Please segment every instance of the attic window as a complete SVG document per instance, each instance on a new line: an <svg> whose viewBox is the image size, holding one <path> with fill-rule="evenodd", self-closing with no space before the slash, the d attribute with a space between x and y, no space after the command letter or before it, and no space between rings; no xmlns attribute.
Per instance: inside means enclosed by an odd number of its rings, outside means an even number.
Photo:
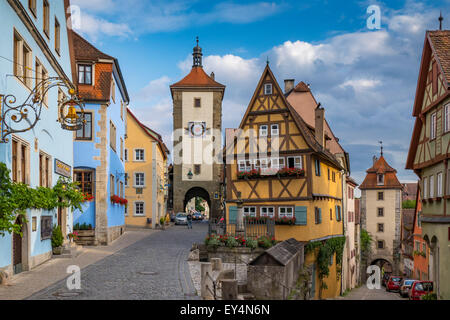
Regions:
<svg viewBox="0 0 450 320"><path fill-rule="evenodd" d="M92 84L92 65L83 64L79 64L78 67L78 80L79 84L93 85Z"/></svg>
<svg viewBox="0 0 450 320"><path fill-rule="evenodd" d="M271 95L272 93L272 84L270 83L266 83L264 86L264 94L267 95Z"/></svg>
<svg viewBox="0 0 450 320"><path fill-rule="evenodd" d="M377 185L384 185L384 174L378 174L377 177Z"/></svg>

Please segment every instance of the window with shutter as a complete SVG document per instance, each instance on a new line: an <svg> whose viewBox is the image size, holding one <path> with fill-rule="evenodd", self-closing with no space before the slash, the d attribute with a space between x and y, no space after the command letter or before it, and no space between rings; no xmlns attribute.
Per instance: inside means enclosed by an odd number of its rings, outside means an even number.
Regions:
<svg viewBox="0 0 450 320"><path fill-rule="evenodd" d="M295 224L298 225L307 225L307 207L305 206L298 206L296 207L295 208L295 216L296 220Z"/></svg>
<svg viewBox="0 0 450 320"><path fill-rule="evenodd" d="M229 221L228 221L229 223L236 222L237 220L237 210L238 210L236 206L230 206L229 209Z"/></svg>

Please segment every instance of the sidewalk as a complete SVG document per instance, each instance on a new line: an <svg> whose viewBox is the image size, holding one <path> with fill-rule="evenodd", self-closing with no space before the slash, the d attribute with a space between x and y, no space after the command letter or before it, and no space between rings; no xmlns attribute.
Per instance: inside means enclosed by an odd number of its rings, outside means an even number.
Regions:
<svg viewBox="0 0 450 320"><path fill-rule="evenodd" d="M127 230L123 235L108 246L92 247L83 247L83 251L77 258L69 259L53 259L46 262L30 271L24 272L13 277L9 282L10 286L0 286L0 300L22 300L39 291L48 287L54 283L63 279L69 276L66 272L68 266L77 265L82 269L87 266L95 263L110 255L115 253L141 240L158 231L150 229L140 229L131 231Z"/></svg>

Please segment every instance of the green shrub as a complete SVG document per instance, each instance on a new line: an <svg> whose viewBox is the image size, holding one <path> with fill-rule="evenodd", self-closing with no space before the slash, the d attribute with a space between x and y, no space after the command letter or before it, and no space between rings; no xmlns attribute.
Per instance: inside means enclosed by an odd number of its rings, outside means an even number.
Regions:
<svg viewBox="0 0 450 320"><path fill-rule="evenodd" d="M239 245L238 241L233 237L229 237L226 242L226 246L230 248L238 247Z"/></svg>
<svg viewBox="0 0 450 320"><path fill-rule="evenodd" d="M271 247L276 243L275 239L272 238L272 239L267 236L262 236L258 238L258 245L263 248L267 249Z"/></svg>
<svg viewBox="0 0 450 320"><path fill-rule="evenodd" d="M253 249L257 248L258 244L257 240L251 239L247 239L246 244L247 247Z"/></svg>
<svg viewBox="0 0 450 320"><path fill-rule="evenodd" d="M64 241L63 235L61 230L60 226L54 226L52 233L51 244L52 242L52 248L61 247Z"/></svg>

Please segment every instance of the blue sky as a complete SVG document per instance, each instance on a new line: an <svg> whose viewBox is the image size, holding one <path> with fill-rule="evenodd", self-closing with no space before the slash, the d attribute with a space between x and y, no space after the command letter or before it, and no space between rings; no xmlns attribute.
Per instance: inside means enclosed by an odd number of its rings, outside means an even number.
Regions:
<svg viewBox="0 0 450 320"><path fill-rule="evenodd" d="M272 69L282 87L284 79L291 78L309 83L316 98L325 107L327 119L344 148L350 153L352 176L361 184L373 155L380 153L378 141L384 140L385 156L390 164L397 169L400 181L415 181L417 176L404 169L413 126L412 109L425 31L438 29L439 10L443 11L445 30L450 28L450 0L418 1L245 1L206 1L184 0L167 1L129 0L71 0L81 8L81 28L77 30L101 50L119 59L131 98L131 108L143 122L162 134L169 147L172 125L172 107L169 85L183 78L190 70L192 49L197 35L204 52L204 68L209 73L214 70L217 80L227 86L223 107L223 128L238 127L268 57ZM381 30L368 30L366 22L368 17L367 8L374 3L381 8Z"/></svg>

